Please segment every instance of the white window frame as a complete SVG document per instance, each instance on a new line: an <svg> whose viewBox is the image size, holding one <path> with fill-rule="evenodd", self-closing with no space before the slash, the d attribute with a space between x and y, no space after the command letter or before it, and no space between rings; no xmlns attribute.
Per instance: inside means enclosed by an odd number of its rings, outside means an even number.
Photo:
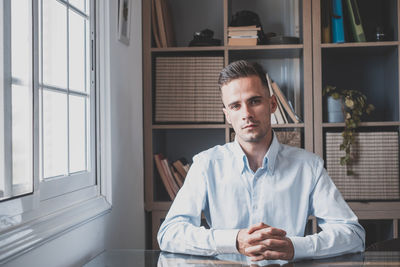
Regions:
<svg viewBox="0 0 400 267"><path fill-rule="evenodd" d="M64 194L56 196L46 193L46 186L51 187L50 183L39 184L39 172L38 168L39 152L37 148L39 143L38 128L38 111L35 112L34 121L34 152L34 190L32 194L0 202L0 265L30 250L35 248L52 239L78 226L110 211L111 207L111 156L110 89L110 71L109 67L110 61L110 23L109 12L110 4L108 0L97 0L94 14L96 26L95 55L92 60L96 60L96 81L97 85L96 94L96 158L92 157L96 162L96 183L77 190L69 191ZM37 107L38 101L38 81L34 80L34 106ZM38 14L38 0L33 0L33 14ZM38 51L37 33L33 51ZM34 21L34 29L38 29L37 17ZM34 62L38 62L38 54L34 52ZM38 77L38 68L34 68L34 77Z"/></svg>
<svg viewBox="0 0 400 267"><path fill-rule="evenodd" d="M40 182L41 200L52 198L62 194L68 193L84 187L88 187L96 183L95 176L96 170L92 169L92 170L54 177L45 177ZM91 108L90 113L95 115L95 86L94 79L95 75L93 67L90 73L86 73L92 78L87 92L80 92L69 89L69 86L65 89L47 85L42 85L42 91L48 91L60 94L64 94L68 96L73 95L84 97L90 96L90 106ZM91 119L91 124L88 130L90 131L85 134L91 136L90 141L91 142L90 147L91 148L90 155L95 155L95 132L95 121ZM67 2L66 0L57 0L59 4L69 8L69 12L73 12L87 19L87 15ZM68 12L66 17L67 21L67 51L69 51L69 31L70 31L68 23L69 19L69 14ZM90 43L95 37L95 33L94 35L95 28L92 22L90 31L91 37ZM96 166L95 156L90 156L90 166ZM69 119L69 101L67 101L67 116ZM43 131L43 126L40 126L40 131ZM90 14L94 14L93 10L90 10ZM94 15L90 17L94 22ZM69 69L67 69L68 77L69 75ZM38 176L43 177L43 173ZM67 164L69 170L69 161ZM90 2L94 0L86 0ZM43 49L42 45L39 49ZM43 57L43 53L39 54ZM87 59L86 54L84 59ZM43 164L41 170L43 171ZM69 83L67 78L67 84ZM68 155L69 153L69 147L68 149ZM40 2L44 0L39 0ZM90 65L93 65L89 62Z"/></svg>

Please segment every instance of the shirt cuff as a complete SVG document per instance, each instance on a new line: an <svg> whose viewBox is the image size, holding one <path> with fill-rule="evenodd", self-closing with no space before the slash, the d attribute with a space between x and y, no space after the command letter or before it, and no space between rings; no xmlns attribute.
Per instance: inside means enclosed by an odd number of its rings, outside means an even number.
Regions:
<svg viewBox="0 0 400 267"><path fill-rule="evenodd" d="M313 250L312 242L309 238L305 237L293 236L294 237L289 237L289 238L292 242L294 249L294 256L293 260L295 260L307 258L311 258L314 253Z"/></svg>
<svg viewBox="0 0 400 267"><path fill-rule="evenodd" d="M239 253L236 247L236 241L239 230L240 229L234 229L232 230L214 230L213 232L214 238L216 245L217 253L221 254L232 253Z"/></svg>

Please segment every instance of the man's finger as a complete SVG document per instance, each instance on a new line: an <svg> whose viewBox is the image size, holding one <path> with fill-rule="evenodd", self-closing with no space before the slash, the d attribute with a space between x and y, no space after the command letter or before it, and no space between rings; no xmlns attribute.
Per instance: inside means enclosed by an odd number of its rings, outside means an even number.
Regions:
<svg viewBox="0 0 400 267"><path fill-rule="evenodd" d="M257 256L261 254L266 250L267 250L266 246L262 244L257 244L259 245L253 245L255 246L248 247L245 249L245 253L250 256Z"/></svg>
<svg viewBox="0 0 400 267"><path fill-rule="evenodd" d="M283 251L287 248L288 244L286 240L272 239L268 239L262 242L265 247L269 250L279 251Z"/></svg>
<svg viewBox="0 0 400 267"><path fill-rule="evenodd" d="M277 228L271 227L266 228L260 229L254 232L249 236L248 241L250 243L259 242L268 239L285 239L286 233L285 231Z"/></svg>
<svg viewBox="0 0 400 267"><path fill-rule="evenodd" d="M252 261L269 260L273 260L284 259L286 258L286 254L282 252L273 251L269 250L265 250L263 253L255 256L252 256L251 259Z"/></svg>
<svg viewBox="0 0 400 267"><path fill-rule="evenodd" d="M258 230L270 227L269 225L265 224L262 222L259 223L251 226L250 227L247 232L249 233L247 234L250 234Z"/></svg>
<svg viewBox="0 0 400 267"><path fill-rule="evenodd" d="M272 227L270 227L266 229L266 232L271 235L282 236L282 237L286 236L286 231L283 230L278 228Z"/></svg>
<svg viewBox="0 0 400 267"><path fill-rule="evenodd" d="M262 232L257 232L252 234L248 237L247 242L250 244L260 243L260 242L272 239L281 240L285 240L285 237L280 236L270 235L266 233Z"/></svg>

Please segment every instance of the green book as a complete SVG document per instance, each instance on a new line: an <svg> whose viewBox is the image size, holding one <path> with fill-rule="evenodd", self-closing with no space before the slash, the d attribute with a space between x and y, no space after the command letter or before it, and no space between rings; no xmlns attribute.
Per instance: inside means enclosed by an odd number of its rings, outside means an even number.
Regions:
<svg viewBox="0 0 400 267"><path fill-rule="evenodd" d="M357 42L366 42L365 34L363 28L361 18L356 0L345 0L348 10L348 14L351 27L354 39Z"/></svg>

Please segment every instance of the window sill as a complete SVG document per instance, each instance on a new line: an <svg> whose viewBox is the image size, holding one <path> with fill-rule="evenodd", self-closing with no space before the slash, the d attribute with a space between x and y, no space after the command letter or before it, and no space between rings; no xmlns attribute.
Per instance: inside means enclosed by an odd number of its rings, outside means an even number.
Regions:
<svg viewBox="0 0 400 267"><path fill-rule="evenodd" d="M111 206L103 196L98 196L71 206L62 210L40 218L30 221L26 223L12 228L0 234L0 265L53 239L77 227L90 221L107 213L111 210Z"/></svg>

